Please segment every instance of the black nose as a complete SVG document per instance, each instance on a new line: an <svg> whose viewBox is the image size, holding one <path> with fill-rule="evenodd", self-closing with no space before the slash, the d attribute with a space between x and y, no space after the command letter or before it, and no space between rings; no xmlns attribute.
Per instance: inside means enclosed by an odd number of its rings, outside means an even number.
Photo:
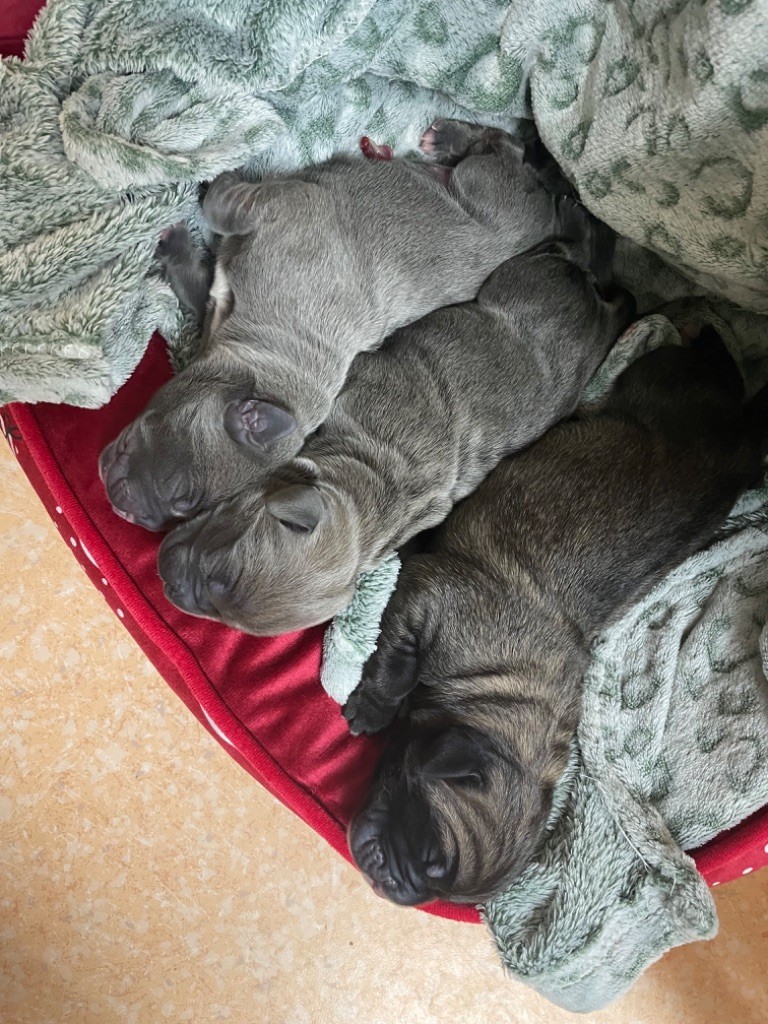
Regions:
<svg viewBox="0 0 768 1024"><path fill-rule="evenodd" d="M160 531L167 525L165 518L154 509L143 493L132 459L136 430L133 426L128 428L114 441L103 450L98 460L98 473L113 509L116 514L130 523L141 526L152 531Z"/></svg>
<svg viewBox="0 0 768 1024"><path fill-rule="evenodd" d="M192 521L177 527L161 544L158 556L158 572L164 584L164 594L171 603L187 613L199 616L218 618L217 610L211 601L212 594L220 596L224 593L225 583L207 579L194 553L193 544L199 530L197 522Z"/></svg>
<svg viewBox="0 0 768 1024"><path fill-rule="evenodd" d="M194 575L192 570L190 552L186 544L175 536L176 530L161 544L158 555L158 572L164 584L164 591L166 598L179 608L193 614L198 610L198 599L195 590Z"/></svg>
<svg viewBox="0 0 768 1024"><path fill-rule="evenodd" d="M383 839L379 821L362 813L350 824L348 841L353 858L376 894L399 905L410 906L426 903L435 898L426 882L424 866L413 861L404 844Z"/></svg>

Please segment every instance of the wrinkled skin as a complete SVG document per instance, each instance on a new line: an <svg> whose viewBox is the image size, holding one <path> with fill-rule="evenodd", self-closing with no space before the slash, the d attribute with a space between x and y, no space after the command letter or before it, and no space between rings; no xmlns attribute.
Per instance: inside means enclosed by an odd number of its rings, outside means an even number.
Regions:
<svg viewBox="0 0 768 1024"><path fill-rule="evenodd" d="M373 147L375 159L339 157L291 176L250 183L237 173L224 173L211 184L202 203L206 223L215 237L215 262L196 250L183 225L165 231L157 253L182 303L194 311L204 326L203 354L155 394L146 411L101 454L100 472L114 510L133 523L157 530L191 517L260 482L298 452L305 438L325 420L357 353L376 348L389 332L443 305L472 299L490 270L547 235L555 217L555 200L538 183L536 167L524 159L523 147L501 131L456 122L438 122L424 135L423 150L442 164L387 158L384 147Z"/></svg>
<svg viewBox="0 0 768 1024"><path fill-rule="evenodd" d="M768 387L745 405L740 374L712 327L705 327L691 347L665 347L644 355L620 376L604 402L554 429L520 455L504 460L472 496L458 506L436 534L428 552L407 559L383 618L377 646L343 712L354 734L378 732L400 717L367 796L349 831L351 853L378 893L399 904L423 902L439 897L458 902L482 902L506 888L535 856L579 720L581 684L595 636L674 567L715 536L742 490L759 482L768 445Z"/></svg>
<svg viewBox="0 0 768 1024"><path fill-rule="evenodd" d="M271 477L171 533L160 549L159 569L168 599L189 613L211 617L257 635L276 635L321 623L347 606L359 575L420 532L441 522L455 503L472 491L503 457L533 442L551 425L574 410L583 388L633 314L631 302L622 294L606 296L591 267L610 277L612 233L567 199L559 210L562 232L574 240L547 245L506 262L491 275L474 303L443 309L396 333L379 352L359 356L327 421L297 457Z"/></svg>

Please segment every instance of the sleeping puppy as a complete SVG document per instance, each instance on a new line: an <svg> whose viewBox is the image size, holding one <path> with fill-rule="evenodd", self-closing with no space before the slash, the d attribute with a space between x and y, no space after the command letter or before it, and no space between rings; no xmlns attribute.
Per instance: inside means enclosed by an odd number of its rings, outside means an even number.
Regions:
<svg viewBox="0 0 768 1024"><path fill-rule="evenodd" d="M399 904L417 904L439 897L458 902L483 903L506 887L534 855L550 810L553 789L564 768L580 713L580 687L594 637L676 565L713 538L742 490L758 481L768 442L768 387L744 406L742 379L714 329L706 327L692 348L664 347L642 357L621 375L603 405L559 426L520 456L505 460L476 492L455 510L437 533L430 552L407 560L383 618L378 647L343 712L354 734L376 732L390 724L406 702L409 710L379 765L368 797L349 828L349 843L355 860L378 893Z"/></svg>
<svg viewBox="0 0 768 1024"><path fill-rule="evenodd" d="M182 302L205 321L203 354L156 393L144 413L101 453L100 474L115 512L132 522L154 530L189 517L258 482L297 453L304 441L325 419L357 352L376 348L390 331L444 305L473 298L485 277L503 261L552 235L556 221L556 198L539 182L539 168L524 158L524 146L499 130L453 121L438 121L422 136L421 149L440 164L392 159L377 152L373 160L339 157L291 176L250 183L237 173L223 174L213 182L204 198L203 212L210 229L219 236L215 266L195 250L184 227L168 230L160 244L160 258Z"/></svg>
<svg viewBox="0 0 768 1024"><path fill-rule="evenodd" d="M531 443L556 421L574 410L582 389L631 317L631 302L623 293L606 294L601 284L609 276L614 235L568 198L560 203L560 235L571 240L543 245L500 266L483 286L476 302L442 309L397 333L380 352L358 356L345 388L324 425L296 458L264 483L171 532L160 548L159 567L167 598L183 610L217 619L256 635L277 635L325 621L349 603L357 577L418 533L441 522L456 502L471 492L504 456Z"/></svg>

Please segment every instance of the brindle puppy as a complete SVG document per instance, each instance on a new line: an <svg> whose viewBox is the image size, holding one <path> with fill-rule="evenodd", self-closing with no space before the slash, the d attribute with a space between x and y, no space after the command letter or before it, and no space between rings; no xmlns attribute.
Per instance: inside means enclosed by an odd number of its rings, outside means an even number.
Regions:
<svg viewBox="0 0 768 1024"><path fill-rule="evenodd" d="M478 490L455 510L438 533L430 553L408 559L383 618L380 642L344 712L353 733L376 732L390 723L408 698L409 712L378 768L369 796L349 829L353 857L378 893L400 904L416 904L440 897L459 902L484 902L507 886L534 854L550 809L553 787L563 771L580 712L580 686L594 637L674 566L712 539L741 491L758 480L768 441L768 387L744 406L742 380L715 331L706 327L692 348L666 347L644 356L622 374L602 406L557 427L521 455L505 460Z"/></svg>
<svg viewBox="0 0 768 1024"><path fill-rule="evenodd" d="M251 184L236 173L223 174L212 183L202 204L206 222L219 237L215 268L194 250L186 229L170 229L161 243L160 254L181 301L201 316L210 291L203 354L155 394L144 413L101 453L100 473L115 511L129 521L158 530L252 486L297 453L306 437L325 420L356 353L377 347L389 332L441 306L473 298L485 277L505 260L554 234L557 201L538 179L548 171L524 159L524 146L499 130L452 121L438 121L423 135L422 150L443 164L382 158L370 160L339 157L291 176Z"/></svg>
<svg viewBox="0 0 768 1024"><path fill-rule="evenodd" d="M581 391L632 314L631 302L618 292L606 298L590 268L609 274L614 235L569 199L562 200L560 231L573 240L547 246L504 263L483 286L476 302L440 310L394 335L380 352L360 356L326 423L293 461L256 488L175 529L160 547L159 570L169 599L187 612L216 618L256 635L274 635L321 623L349 603L357 577L416 534L441 522L456 502L471 492L504 456L529 444L576 407Z"/></svg>

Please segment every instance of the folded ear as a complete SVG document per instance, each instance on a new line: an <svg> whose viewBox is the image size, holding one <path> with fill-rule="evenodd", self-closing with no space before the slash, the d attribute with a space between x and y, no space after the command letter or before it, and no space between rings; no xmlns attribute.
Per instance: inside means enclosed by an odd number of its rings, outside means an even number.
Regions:
<svg viewBox="0 0 768 1024"><path fill-rule="evenodd" d="M224 415L224 426L230 437L237 443L243 445L266 447L298 430L298 425L292 414L278 406L260 399L246 399L230 402L226 407Z"/></svg>
<svg viewBox="0 0 768 1024"><path fill-rule="evenodd" d="M225 172L212 182L203 200L203 214L210 228L219 235L242 235L252 233L264 219L275 219L281 202L294 201L300 194L316 187L306 182L293 179L252 182L244 180L239 172Z"/></svg>
<svg viewBox="0 0 768 1024"><path fill-rule="evenodd" d="M322 519L325 513L325 506L319 489L309 484L295 484L284 487L265 498L265 506L268 512L283 525L296 532L312 533Z"/></svg>
<svg viewBox="0 0 768 1024"><path fill-rule="evenodd" d="M427 748L422 766L422 774L430 780L455 780L477 785L483 782L483 768L486 759L481 736L469 730L455 726L435 738Z"/></svg>

